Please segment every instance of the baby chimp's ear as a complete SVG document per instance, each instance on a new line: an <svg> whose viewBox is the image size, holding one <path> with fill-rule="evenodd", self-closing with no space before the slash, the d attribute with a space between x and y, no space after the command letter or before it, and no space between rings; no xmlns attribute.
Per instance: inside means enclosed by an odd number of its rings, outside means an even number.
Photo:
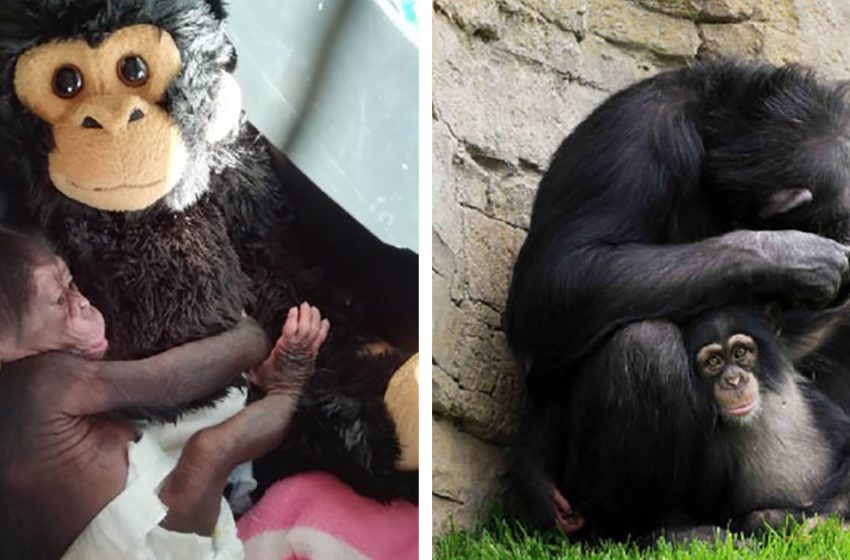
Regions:
<svg viewBox="0 0 850 560"><path fill-rule="evenodd" d="M227 17L226 4L225 0L207 0L207 4L208 4L214 16L218 19L223 20Z"/></svg>

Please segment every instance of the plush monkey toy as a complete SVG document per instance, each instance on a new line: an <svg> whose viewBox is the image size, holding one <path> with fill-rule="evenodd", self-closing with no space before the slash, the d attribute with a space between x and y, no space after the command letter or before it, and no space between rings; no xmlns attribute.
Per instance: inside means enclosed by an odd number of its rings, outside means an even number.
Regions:
<svg viewBox="0 0 850 560"><path fill-rule="evenodd" d="M416 406L414 390L387 391L394 372L409 356L390 347L373 353L376 337L364 330L361 310L351 294L329 283L322 270L308 262L292 228L296 215L272 167L265 146L240 118L238 87L230 75L236 56L223 31L224 8L221 2L200 0L7 0L0 4L0 138L13 181L6 206L24 206L69 264L78 283L105 315L112 360L144 357L191 340L217 333L237 323L244 308L275 336L286 309L305 300L317 306L332 323L331 334L318 358L320 370L307 390L290 433L282 447L255 466L262 486L286 474L307 469L331 470L361 493L380 499L417 497L416 463L401 459L399 436L388 408L400 415ZM177 419L188 410L206 409L224 397L220 394L180 410L136 410L138 417L162 421ZM404 435L407 450L416 442L405 420Z"/></svg>

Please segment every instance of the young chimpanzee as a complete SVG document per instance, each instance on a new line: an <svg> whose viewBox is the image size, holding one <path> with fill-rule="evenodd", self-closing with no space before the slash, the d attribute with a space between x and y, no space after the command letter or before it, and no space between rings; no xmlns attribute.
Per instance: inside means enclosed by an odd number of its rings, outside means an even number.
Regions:
<svg viewBox="0 0 850 560"><path fill-rule="evenodd" d="M121 362L97 361L107 349L102 315L77 289L64 262L40 242L20 234L0 229L0 417L0 557L11 560L114 558L242 558L232 516L221 496L230 472L237 465L257 457L278 445L297 405L302 386L314 374L316 354L327 336L330 324L308 303L290 310L272 354L263 330L247 317L231 331L181 346L144 360ZM128 406L177 404L199 398L228 384L242 372L257 365L251 376L266 395L223 423L195 433L178 459L169 458L149 437L140 437L131 424L115 413Z"/></svg>
<svg viewBox="0 0 850 560"><path fill-rule="evenodd" d="M850 417L821 393L809 380L798 373L791 361L807 351L810 340L829 321L846 312L845 307L825 312L790 312L773 319L769 313L752 308L739 307L715 310L696 319L685 331L688 355L699 380L696 384L715 414L701 466L697 472L691 509L694 516L702 521L724 525L731 519L733 528L749 532L765 524L783 523L787 515L830 513L848 514L840 508L848 495L848 452L850 448Z"/></svg>

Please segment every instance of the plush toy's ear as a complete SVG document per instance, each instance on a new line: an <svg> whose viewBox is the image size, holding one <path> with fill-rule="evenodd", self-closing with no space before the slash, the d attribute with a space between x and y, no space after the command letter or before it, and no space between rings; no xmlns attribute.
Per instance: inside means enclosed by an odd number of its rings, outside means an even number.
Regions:
<svg viewBox="0 0 850 560"><path fill-rule="evenodd" d="M206 130L206 140L211 143L219 142L229 137L238 130L241 123L242 99L241 88L233 75L228 72L223 72L219 90L216 95L216 104L214 112Z"/></svg>
<svg viewBox="0 0 850 560"><path fill-rule="evenodd" d="M226 6L225 0L206 0L206 2L217 19L222 20L226 19L227 15Z"/></svg>

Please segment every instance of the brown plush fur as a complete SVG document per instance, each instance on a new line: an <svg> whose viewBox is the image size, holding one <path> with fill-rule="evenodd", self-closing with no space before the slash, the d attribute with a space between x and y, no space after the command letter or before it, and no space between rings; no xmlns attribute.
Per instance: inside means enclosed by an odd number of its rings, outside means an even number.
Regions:
<svg viewBox="0 0 850 560"><path fill-rule="evenodd" d="M108 359L135 359L148 356L231 327L237 323L249 298L249 280L241 271L238 258L231 245L223 217L214 203L206 199L179 214L154 210L140 214L104 214L100 220L66 218L61 222L62 232L54 232L53 238L59 240L59 248L75 272L77 281L105 316L110 347ZM135 413L169 419L177 418L177 410L146 410ZM194 404L191 408L208 404L223 394L219 394Z"/></svg>

